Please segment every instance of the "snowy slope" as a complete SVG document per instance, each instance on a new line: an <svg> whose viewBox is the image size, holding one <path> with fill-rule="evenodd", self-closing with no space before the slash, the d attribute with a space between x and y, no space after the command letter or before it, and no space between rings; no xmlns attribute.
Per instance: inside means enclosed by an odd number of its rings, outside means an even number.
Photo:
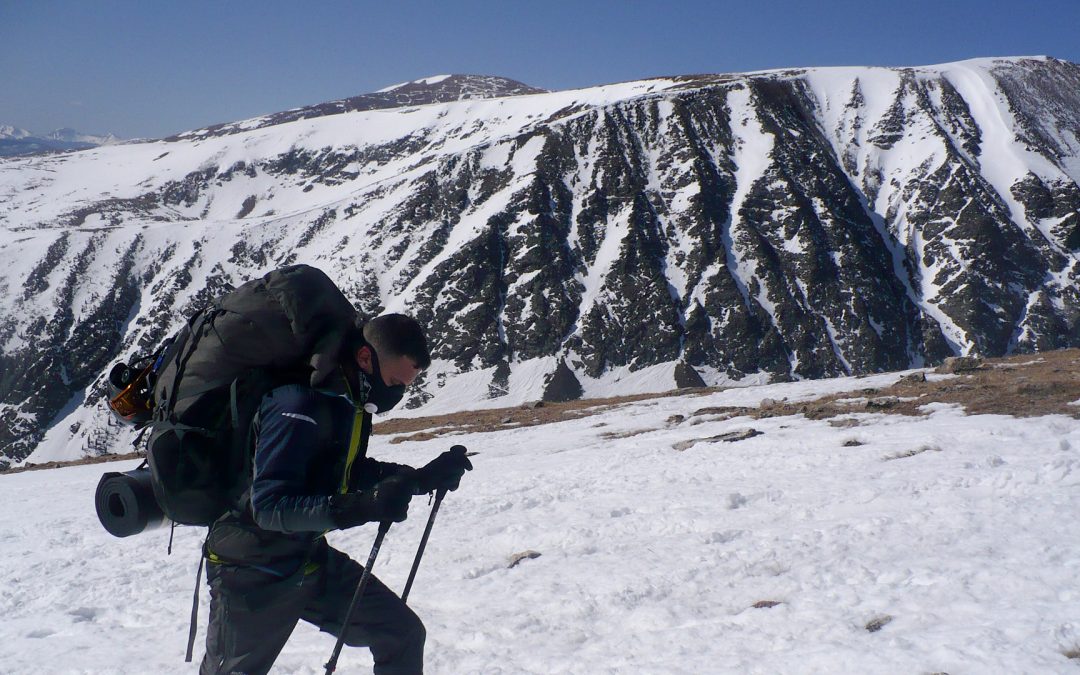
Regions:
<svg viewBox="0 0 1080 675"><path fill-rule="evenodd" d="M694 411L717 406L755 406L766 397L796 401L829 392L885 386L900 375L749 387L698 397L655 398L562 424L454 437L476 452L474 470L444 504L411 599L429 629L428 672L437 675L551 673L1049 673L1076 669L1064 653L1080 649L1076 512L1080 509L1080 420L1068 417L966 416L954 406L937 405L924 418L857 413L844 417L859 425L846 428L797 416L720 420ZM182 673L189 603L203 530L179 528L173 557L166 557L167 530L114 540L97 524L92 495L101 472L134 467L125 463L0 476L0 588L0 663L8 673ZM424 499L416 499L408 522L391 530L376 566L377 574L395 589L402 588L427 513ZM277 673L320 673L334 640L302 624L280 656ZM376 434L372 456L416 465L447 448L449 440L393 444ZM365 559L374 533L367 527L330 536L332 544ZM763 433L740 442L702 441L681 452L673 445L749 428ZM342 672L365 672L371 663L366 651L346 648L341 663ZM528 550L542 554L508 570L508 556Z"/></svg>
<svg viewBox="0 0 1080 675"><path fill-rule="evenodd" d="M693 368L707 384L833 376L917 367L957 353L1008 354L1074 346L1080 331L1080 66L1044 57L982 60L917 68L831 68L656 79L544 94L508 80L467 76L424 78L377 95L383 107L356 109L339 102L198 130L164 140L104 147L67 155L0 161L0 462L80 456L100 427L102 375L114 359L153 345L214 296L280 265L305 261L327 270L365 315L394 310L414 313L429 329L437 360L409 404L419 413L512 404L545 396L559 367L589 396L671 389L678 365ZM409 106L452 82L454 95L498 95Z"/></svg>

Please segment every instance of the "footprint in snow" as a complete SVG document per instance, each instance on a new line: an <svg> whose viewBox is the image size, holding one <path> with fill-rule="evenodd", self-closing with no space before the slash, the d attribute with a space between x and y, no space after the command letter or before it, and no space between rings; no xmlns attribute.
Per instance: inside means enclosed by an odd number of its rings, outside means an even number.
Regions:
<svg viewBox="0 0 1080 675"><path fill-rule="evenodd" d="M741 537L746 532L742 530L716 531L707 536L706 543L711 544L724 544L729 543Z"/></svg>
<svg viewBox="0 0 1080 675"><path fill-rule="evenodd" d="M74 622L92 621L96 618L98 611L97 609L86 607L80 607L68 612L69 616L73 617Z"/></svg>
<svg viewBox="0 0 1080 675"><path fill-rule="evenodd" d="M46 638L55 634L55 631L50 630L46 629L40 629L29 632L26 635L27 638L36 639Z"/></svg>
<svg viewBox="0 0 1080 675"><path fill-rule="evenodd" d="M470 580L477 579L504 568L504 565L488 565L481 567L475 567L466 572L463 576L464 579Z"/></svg>

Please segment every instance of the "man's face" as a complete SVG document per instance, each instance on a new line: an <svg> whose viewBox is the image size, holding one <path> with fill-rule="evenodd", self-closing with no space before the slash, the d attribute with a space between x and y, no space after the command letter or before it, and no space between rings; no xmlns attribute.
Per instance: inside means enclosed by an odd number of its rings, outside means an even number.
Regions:
<svg viewBox="0 0 1080 675"><path fill-rule="evenodd" d="M421 371L408 356L379 358L380 372L385 385L390 386L409 385L414 381ZM373 375L372 354L371 348L366 345L357 350L356 360L359 366L366 375Z"/></svg>

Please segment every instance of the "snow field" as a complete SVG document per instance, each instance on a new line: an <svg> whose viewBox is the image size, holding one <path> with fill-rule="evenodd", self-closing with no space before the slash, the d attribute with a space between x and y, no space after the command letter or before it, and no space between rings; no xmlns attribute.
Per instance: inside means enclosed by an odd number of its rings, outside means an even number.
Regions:
<svg viewBox="0 0 1080 675"><path fill-rule="evenodd" d="M553 425L397 444L375 435L372 457L418 465L458 441L476 452L475 469L443 504L410 602L428 626L428 672L437 674L600 673L1034 673L1068 671L1071 663L1062 653L1080 647L1076 513L1080 501L1080 421L1066 417L966 416L954 406L934 405L925 418L863 414L844 416L851 428L795 417L721 419L694 411L722 405L754 405L765 397L794 400L892 382L896 375L752 387L704 396L656 399ZM127 462L0 476L0 584L0 664L11 673L194 673L182 660L201 528L177 528L174 556L166 556L167 529L125 539L111 538L95 520L92 496L100 473L135 467ZM425 498L415 499L409 521L390 530L375 572L394 589L402 589L428 513ZM334 640L300 624L278 661L276 673L320 673ZM371 526L329 535L332 544L364 561L375 534ZM750 428L763 433L742 442L700 441L681 453L673 444ZM363 649L345 649L340 672L366 672L372 661ZM528 550L542 554L508 569L510 555ZM207 594L204 585L199 652L204 641ZM865 627L875 620L888 622L875 633Z"/></svg>

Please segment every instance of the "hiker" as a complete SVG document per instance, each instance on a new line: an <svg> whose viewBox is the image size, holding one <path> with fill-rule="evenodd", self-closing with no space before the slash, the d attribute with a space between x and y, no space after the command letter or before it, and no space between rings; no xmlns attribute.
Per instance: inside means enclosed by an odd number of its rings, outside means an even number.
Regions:
<svg viewBox="0 0 1080 675"><path fill-rule="evenodd" d="M211 598L205 653L201 674L267 673L300 618L338 637L343 630L345 644L370 648L378 675L422 673L425 630L420 618L396 595L372 575L348 627L341 626L363 571L362 566L326 543L325 532L376 522L404 521L411 497L437 490L455 490L471 464L463 452L447 451L420 469L377 461L366 456L372 413L389 411L401 400L406 388L431 362L423 330L415 320L398 313L375 318L348 334L336 371L319 388L295 383L275 388L263 397L252 426L254 449L250 487L230 511L211 525L204 551Z"/></svg>

